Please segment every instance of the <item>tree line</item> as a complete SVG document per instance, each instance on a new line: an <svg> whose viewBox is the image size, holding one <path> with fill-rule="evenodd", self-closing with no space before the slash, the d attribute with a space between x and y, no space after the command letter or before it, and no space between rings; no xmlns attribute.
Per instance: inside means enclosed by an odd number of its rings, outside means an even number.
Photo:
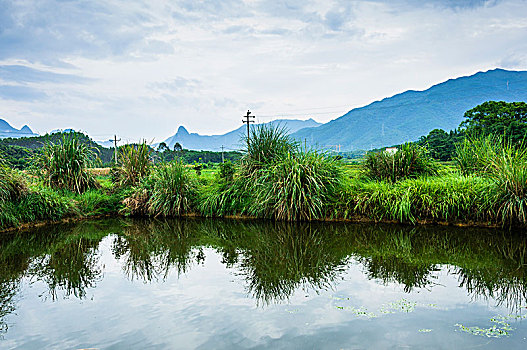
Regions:
<svg viewBox="0 0 527 350"><path fill-rule="evenodd" d="M438 129L434 129L427 135L420 138L416 143L427 148L433 158L442 161L450 161L455 155L456 149L456 145L467 138L491 135L499 136L515 145L523 145L527 137L527 104L524 102L515 102L509 103L502 101L487 101L465 112L464 116L464 120L457 129L449 131Z"/></svg>

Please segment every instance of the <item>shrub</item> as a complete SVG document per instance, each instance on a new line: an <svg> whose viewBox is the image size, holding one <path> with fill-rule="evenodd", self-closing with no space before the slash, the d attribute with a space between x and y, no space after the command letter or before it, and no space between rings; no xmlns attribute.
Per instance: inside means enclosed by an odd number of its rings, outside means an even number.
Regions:
<svg viewBox="0 0 527 350"><path fill-rule="evenodd" d="M87 172L87 168L90 162L94 160L96 156L95 152L85 144L81 142L80 138L75 134L64 134L59 143L54 143L50 142L44 145L40 151L34 158L34 164L37 168L40 175L43 179L45 184L53 188L60 189L67 189L77 193L81 193L91 188L97 187L97 183L91 174Z"/></svg>
<svg viewBox="0 0 527 350"><path fill-rule="evenodd" d="M367 153L364 161L362 165L365 174L372 179L384 181L395 182L405 178L413 178L424 175L433 175L437 174L437 166L430 156L425 148L412 143L406 143L400 147L397 151L392 153L384 151L375 153L371 152Z"/></svg>
<svg viewBox="0 0 527 350"><path fill-rule="evenodd" d="M191 210L193 201L196 195L196 185L194 180L187 169L181 161L176 161L163 166L159 167L150 175L154 183L149 201L149 212L156 216L178 216L187 213Z"/></svg>
<svg viewBox="0 0 527 350"><path fill-rule="evenodd" d="M137 184L140 180L149 173L151 166L151 162L150 158L151 150L145 141L140 144L130 144L122 146L119 153L119 160L120 166L112 172L112 177L119 186L128 186Z"/></svg>

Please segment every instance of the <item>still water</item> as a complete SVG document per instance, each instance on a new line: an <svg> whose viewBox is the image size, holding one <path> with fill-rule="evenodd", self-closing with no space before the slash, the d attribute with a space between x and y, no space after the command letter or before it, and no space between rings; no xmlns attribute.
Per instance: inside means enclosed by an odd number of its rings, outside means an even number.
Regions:
<svg viewBox="0 0 527 350"><path fill-rule="evenodd" d="M164 221L107 219L71 225L57 225L0 237L0 349L73 349L88 348L111 349L354 349L362 348L509 349L527 349L527 242L525 236L504 231L434 227L418 228L394 226L347 224L292 224L263 222L189 219Z"/></svg>

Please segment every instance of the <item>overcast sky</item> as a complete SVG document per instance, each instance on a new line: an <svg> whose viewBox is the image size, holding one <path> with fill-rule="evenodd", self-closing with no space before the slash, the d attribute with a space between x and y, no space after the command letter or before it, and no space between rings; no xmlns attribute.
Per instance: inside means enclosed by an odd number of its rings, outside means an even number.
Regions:
<svg viewBox="0 0 527 350"><path fill-rule="evenodd" d="M439 0L336 1L282 0L269 1L247 0L122 1L112 0L0 0L0 117L18 128L25 124L40 133L59 128L73 128L87 132L95 139L107 139L115 133L128 140L146 139L160 141L175 133L179 125L184 125L189 131L204 134L224 133L240 126L242 115L249 107L261 122L284 117L303 119L311 117L323 123L336 118L349 110L409 89L422 90L447 79L496 68L527 70L527 1Z"/></svg>

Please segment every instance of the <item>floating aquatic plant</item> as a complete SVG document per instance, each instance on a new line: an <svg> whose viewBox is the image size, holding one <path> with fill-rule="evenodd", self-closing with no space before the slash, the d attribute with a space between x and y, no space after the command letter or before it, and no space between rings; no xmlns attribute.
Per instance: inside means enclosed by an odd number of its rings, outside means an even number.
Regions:
<svg viewBox="0 0 527 350"><path fill-rule="evenodd" d="M527 318L527 315L508 315L506 316L497 316L490 319L490 321L495 324L490 327L486 328L482 328L478 326L467 327L461 324L457 324L455 325L460 331L474 335L478 336L482 336L492 338L498 338L510 335L510 334L514 329L508 321L514 320L515 321Z"/></svg>

